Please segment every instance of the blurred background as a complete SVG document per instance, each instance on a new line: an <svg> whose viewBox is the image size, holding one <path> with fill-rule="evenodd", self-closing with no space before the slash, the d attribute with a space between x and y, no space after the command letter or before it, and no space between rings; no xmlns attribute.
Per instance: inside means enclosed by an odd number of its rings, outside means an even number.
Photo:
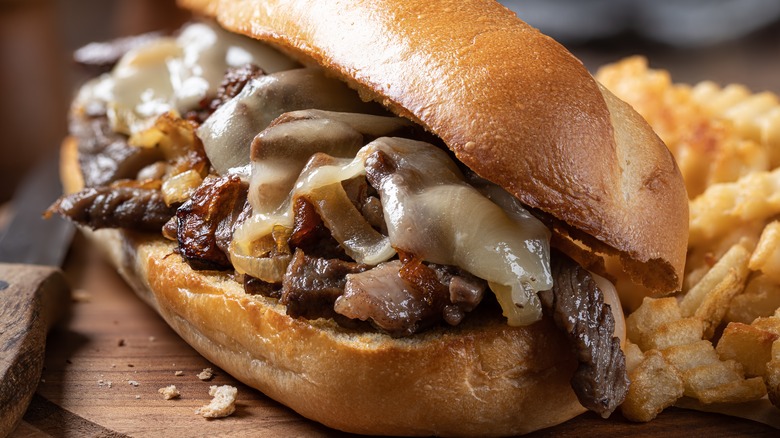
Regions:
<svg viewBox="0 0 780 438"><path fill-rule="evenodd" d="M675 82L695 83L704 80L712 80L722 85L736 82L747 85L754 91L780 91L780 0L504 0L505 4L517 12L520 17L557 39L583 60L590 70L630 55L641 54L649 59L651 68L669 69ZM188 19L188 15L176 9L173 0L0 0L0 204L8 200L22 177L39 160L55 154L66 129L66 112L75 87L87 77L72 61L72 52L86 43L155 30L173 30Z"/></svg>

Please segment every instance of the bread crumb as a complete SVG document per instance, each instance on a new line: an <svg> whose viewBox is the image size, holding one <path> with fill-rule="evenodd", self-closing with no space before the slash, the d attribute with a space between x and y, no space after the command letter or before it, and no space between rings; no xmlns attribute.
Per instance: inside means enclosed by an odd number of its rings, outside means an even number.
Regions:
<svg viewBox="0 0 780 438"><path fill-rule="evenodd" d="M213 384L210 388L209 393L213 398L209 404L201 407L194 412L206 418L222 418L231 415L235 410L235 404L237 392L237 388L229 385L217 386Z"/></svg>
<svg viewBox="0 0 780 438"><path fill-rule="evenodd" d="M183 376L184 374L184 372L180 370L176 371L175 371L174 375L177 376Z"/></svg>
<svg viewBox="0 0 780 438"><path fill-rule="evenodd" d="M168 400L180 397L180 393L178 389L177 389L175 385L169 385L169 386L158 389L158 392L162 395L165 400Z"/></svg>
<svg viewBox="0 0 780 438"><path fill-rule="evenodd" d="M141 384L140 383L134 380L128 380L128 384L133 385L131 386L137 387Z"/></svg>
<svg viewBox="0 0 780 438"><path fill-rule="evenodd" d="M210 368L204 368L197 376L200 380L205 381L212 379L214 377L214 373L212 369Z"/></svg>
<svg viewBox="0 0 780 438"><path fill-rule="evenodd" d="M135 398L136 400L137 398L137 400L141 398L141 396L140 395L136 395Z"/></svg>

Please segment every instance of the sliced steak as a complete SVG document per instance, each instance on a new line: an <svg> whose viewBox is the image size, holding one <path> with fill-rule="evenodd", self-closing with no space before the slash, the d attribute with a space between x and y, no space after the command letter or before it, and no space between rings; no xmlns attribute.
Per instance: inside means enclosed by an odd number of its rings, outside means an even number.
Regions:
<svg viewBox="0 0 780 438"><path fill-rule="evenodd" d="M577 354L579 366L570 382L582 405L606 418L624 401L629 386L624 355L620 347L620 340L614 336L614 319L609 305L604 302L604 297L590 273L574 261L560 253L553 253L551 266L554 282L552 290L540 293L540 297L545 310L551 313L557 325L564 330Z"/></svg>
<svg viewBox="0 0 780 438"><path fill-rule="evenodd" d="M95 187L85 189L79 192L61 197L49 210L56 212L78 223L94 229L109 228L122 228L143 231L150 231L159 232L175 213L175 209L166 205L159 190L148 189L133 187Z"/></svg>
<svg viewBox="0 0 780 438"><path fill-rule="evenodd" d="M294 203L294 227L289 242L292 248L301 248L307 255L328 259L338 259L347 260L348 258L343 249L333 237L330 231L324 224L321 218L312 204L303 197L297 197Z"/></svg>
<svg viewBox="0 0 780 438"><path fill-rule="evenodd" d="M411 257L404 257L404 261L396 260L384 263L362 273L349 275L346 282L343 295L337 299L334 308L337 313L353 319L371 322L375 327L395 337L408 336L439 323L443 320L452 325L460 323L466 312L472 310L483 296L487 284L456 268L437 265L428 266L418 259Z"/></svg>
<svg viewBox="0 0 780 438"><path fill-rule="evenodd" d="M348 274L354 274L362 272L370 268L370 266L341 260L306 256L302 250L296 250L283 278L280 302L287 307L287 314L293 317L301 317L309 319L315 319L321 317L331 318L335 316L334 305L336 300L343 292Z"/></svg>
<svg viewBox="0 0 780 438"><path fill-rule="evenodd" d="M246 187L236 175L208 178L198 187L189 200L184 203L176 211L177 225L177 237L180 253L192 268L198 270L221 270L232 269L232 265L228 256L220 247L217 236L220 225L224 220L229 220L241 212L245 201Z"/></svg>
<svg viewBox="0 0 780 438"><path fill-rule="evenodd" d="M104 186L121 179L135 179L141 169L164 158L158 148L143 148L130 146L127 142L127 137L112 131L106 116L102 115L91 117L82 115L72 117L70 123L71 134L75 136L78 142L78 158L86 187L97 187Z"/></svg>

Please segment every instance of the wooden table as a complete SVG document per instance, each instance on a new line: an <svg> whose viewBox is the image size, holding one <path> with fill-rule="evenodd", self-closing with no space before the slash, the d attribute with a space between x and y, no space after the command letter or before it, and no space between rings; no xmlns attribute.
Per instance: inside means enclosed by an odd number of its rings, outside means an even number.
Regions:
<svg viewBox="0 0 780 438"><path fill-rule="evenodd" d="M345 436L299 416L292 411L243 385L207 361L185 343L147 306L137 298L107 264L77 236L65 269L74 288L69 318L51 332L48 339L45 368L35 396L22 422L11 437L68 436L185 436L189 437L237 435L266 436ZM585 414L559 426L532 434L537 437L556 436L666 436L687 433L712 437L740 435L778 436L779 432L758 423L724 416L677 409L668 409L654 421L646 424L633 424L616 415L605 421L592 414ZM209 401L209 385L234 385L239 389L236 414L223 419L207 420L195 414L195 410ZM180 399L164 400L157 390L173 383L181 392ZM206 367L212 367L217 375L210 381L201 381L196 375Z"/></svg>

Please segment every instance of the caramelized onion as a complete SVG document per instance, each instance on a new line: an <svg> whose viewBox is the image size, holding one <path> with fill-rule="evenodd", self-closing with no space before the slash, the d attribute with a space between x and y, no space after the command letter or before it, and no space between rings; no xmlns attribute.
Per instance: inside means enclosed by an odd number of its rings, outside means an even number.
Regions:
<svg viewBox="0 0 780 438"><path fill-rule="evenodd" d="M269 283L280 283L282 280L291 259L291 255L281 255L270 257L259 257L242 254L238 252L231 252L231 261L235 269L238 273L250 275L250 276Z"/></svg>
<svg viewBox="0 0 780 438"><path fill-rule="evenodd" d="M239 227L235 230L234 239L241 245L246 246L270 233L275 225L280 225L291 228L294 226L293 210L293 199L298 197L299 193L307 193L320 187L350 179L363 174L365 170L362 163L362 159L338 159L322 153L318 153L313 155L299 176L290 193L283 204L267 213L253 208L254 214ZM362 154L358 152L358 158Z"/></svg>
<svg viewBox="0 0 780 438"><path fill-rule="evenodd" d="M540 303L534 292L521 287L513 287L493 282L489 282L489 287L494 293L502 309L502 313L507 319L508 326L519 326L531 324L540 318L542 312Z"/></svg>
<svg viewBox="0 0 780 438"><path fill-rule="evenodd" d="M274 225L284 224L288 223L292 226L292 222L286 215L273 216L258 214L254 214L237 227L234 232L231 247L232 248L231 253L234 251L240 251L244 254L248 254L250 245L257 240L271 233L273 229Z"/></svg>
<svg viewBox="0 0 780 438"><path fill-rule="evenodd" d="M341 183L337 182L314 188L302 196L313 205L332 235L341 245L349 256L360 263L375 265L391 258L396 253L390 243L390 239L376 231L356 208L347 195Z"/></svg>
<svg viewBox="0 0 780 438"><path fill-rule="evenodd" d="M232 263L236 271L241 274L247 274L268 283L280 283L292 258L289 248L286 243L291 231L289 228L277 226L272 228L272 232L263 239L256 240L252 245L242 245L235 239L230 243L229 254Z"/></svg>
<svg viewBox="0 0 780 438"><path fill-rule="evenodd" d="M183 202L190 198L193 192L199 187L203 180L200 174L194 170L189 170L175 175L165 180L162 185L161 191L166 205L170 205Z"/></svg>
<svg viewBox="0 0 780 438"><path fill-rule="evenodd" d="M254 214L235 231L234 240L245 246L269 233L276 224L293 227L293 201L302 194L316 193L318 188L342 182L365 173L363 162L366 155L360 153L363 142L368 138L411 130L411 123L399 118L356 113L344 113L309 109L287 113L273 121L271 126L255 137L251 146L252 170L249 198ZM361 263L374 264L386 260L394 254L389 242L371 228L365 219L350 206L349 210L328 207L337 199L331 196L332 200L319 202L318 213L341 245ZM359 231L356 237L349 237L350 229Z"/></svg>

